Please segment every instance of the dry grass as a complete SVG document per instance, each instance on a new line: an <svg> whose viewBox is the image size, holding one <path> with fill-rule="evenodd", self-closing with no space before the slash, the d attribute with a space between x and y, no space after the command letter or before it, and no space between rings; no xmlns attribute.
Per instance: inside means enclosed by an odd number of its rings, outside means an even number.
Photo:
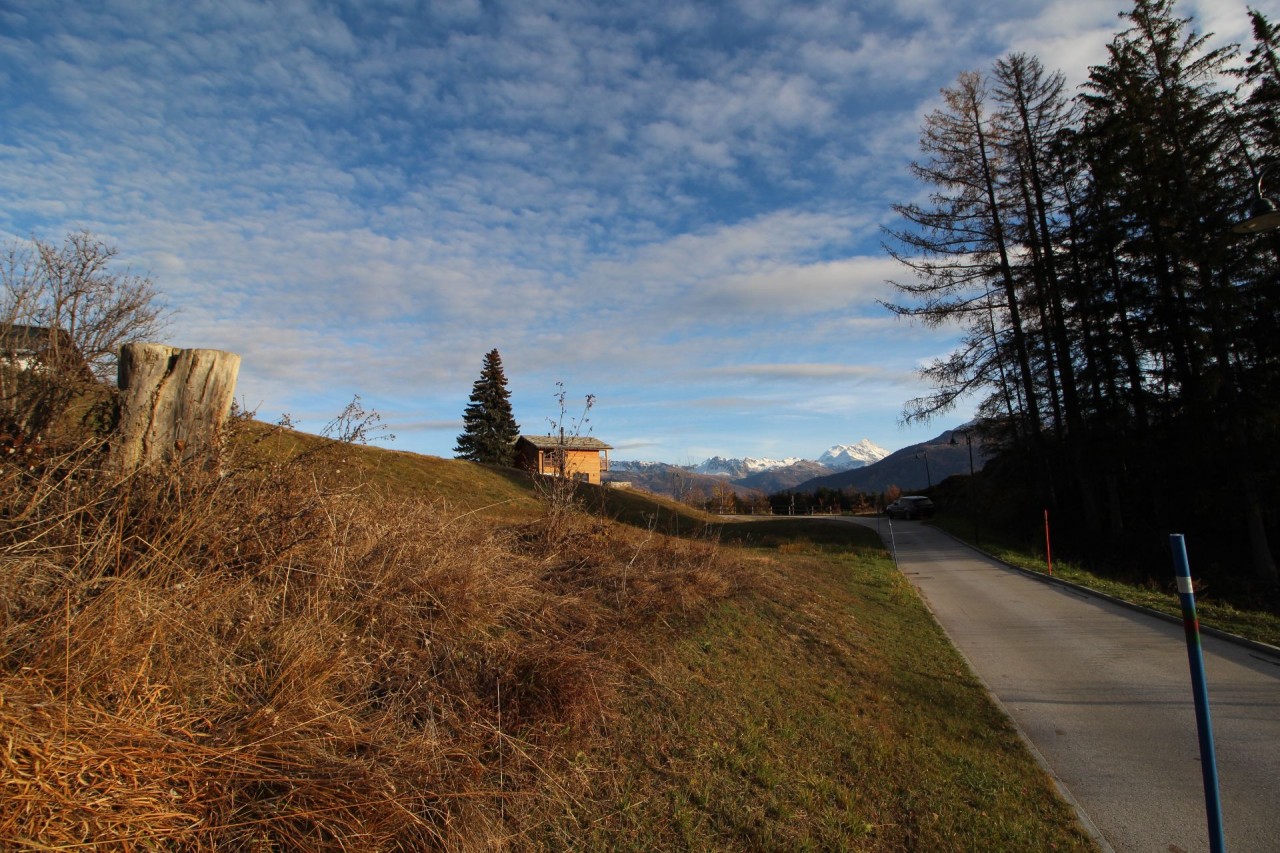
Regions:
<svg viewBox="0 0 1280 853"><path fill-rule="evenodd" d="M655 624L688 618L732 592L736 572L712 544L671 539L563 509L505 527L440 501L336 485L323 452L285 463L225 461L223 471L165 470L118 478L98 470L97 452L84 448L55 454L45 450L10 453L0 468L0 843L5 849L360 850L471 850L524 847L539 820L572 809L594 782L573 767L574 744L587 745L612 722L631 644Z"/></svg>

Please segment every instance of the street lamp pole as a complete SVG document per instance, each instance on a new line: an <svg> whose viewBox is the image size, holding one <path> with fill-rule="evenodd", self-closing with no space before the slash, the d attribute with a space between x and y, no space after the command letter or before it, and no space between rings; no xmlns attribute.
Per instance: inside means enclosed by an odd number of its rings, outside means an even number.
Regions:
<svg viewBox="0 0 1280 853"><path fill-rule="evenodd" d="M1250 217L1232 227L1234 233L1247 235L1270 232L1280 229L1280 202L1268 195L1265 183L1269 173L1275 169L1271 164L1260 169L1256 190L1256 196Z"/></svg>
<svg viewBox="0 0 1280 853"><path fill-rule="evenodd" d="M926 472L926 476L929 490L932 488L932 481L927 456L927 450L922 450L920 453L916 454L916 458L923 459Z"/></svg>
<svg viewBox="0 0 1280 853"><path fill-rule="evenodd" d="M975 472L974 467L974 462L971 437L971 433L967 430L953 430L951 435L950 444L954 446L959 444L954 436L958 433L964 436L968 451L970 477L972 478Z"/></svg>
<svg viewBox="0 0 1280 853"><path fill-rule="evenodd" d="M970 477L965 490L972 500L974 488L974 462L971 435L970 430L953 430L949 443L954 446L958 444L955 436L957 432L964 436L968 450ZM974 543L980 545L980 513L973 512L973 507L969 506L969 511L972 515L974 530Z"/></svg>

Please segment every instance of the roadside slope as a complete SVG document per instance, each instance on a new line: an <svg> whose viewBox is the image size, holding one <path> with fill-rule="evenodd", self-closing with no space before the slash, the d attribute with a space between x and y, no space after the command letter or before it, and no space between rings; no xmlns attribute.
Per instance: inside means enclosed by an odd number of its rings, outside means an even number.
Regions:
<svg viewBox="0 0 1280 853"><path fill-rule="evenodd" d="M1095 849L1008 723L872 535L856 527L780 522L726 526L724 539L752 538L747 549L754 586L714 609L706 620L672 642L651 645L634 661L636 678L625 695L624 709L609 742L579 756L579 771L596 779L604 795L549 823L543 834L548 847L588 850L1066 850Z"/></svg>

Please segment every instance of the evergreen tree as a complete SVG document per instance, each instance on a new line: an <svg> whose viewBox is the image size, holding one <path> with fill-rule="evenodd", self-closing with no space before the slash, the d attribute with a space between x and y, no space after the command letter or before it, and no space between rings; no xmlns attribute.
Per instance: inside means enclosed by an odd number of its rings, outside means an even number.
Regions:
<svg viewBox="0 0 1280 853"><path fill-rule="evenodd" d="M1133 6L1073 105L1064 95L1061 75L1046 72L1034 57L1014 54L997 61L989 78L968 72L943 93L943 107L925 118L915 175L930 191L924 201L894 206L906 225L889 231L888 251L914 274L896 287L907 301L888 308L932 326L955 323L963 333L959 347L921 370L933 391L904 405L906 420L927 420L951 409L959 398L977 395L979 417L1001 448L992 473L1029 503L1055 510L1065 543L1121 566L1170 528L1219 537L1228 530L1235 548L1222 574L1276 588L1277 570L1270 549L1280 518L1280 421L1274 410L1280 391L1280 337L1273 333L1280 308L1280 233L1239 237L1231 233L1261 182L1270 197L1280 192L1280 137L1274 109L1280 98L1280 28L1253 11L1255 44L1235 90L1222 85L1237 54L1234 46L1211 49L1171 0L1132 0ZM1168 464L1192 447L1203 449L1180 465Z"/></svg>
<svg viewBox="0 0 1280 853"><path fill-rule="evenodd" d="M1240 110L1246 123L1246 131L1254 146L1254 161L1265 163L1280 155L1280 24L1272 24L1260 11L1250 10L1250 17L1255 45L1247 56L1247 65L1237 72L1244 80L1249 92Z"/></svg>
<svg viewBox="0 0 1280 853"><path fill-rule="evenodd" d="M945 108L933 111L924 122L920 145L927 159L911 164L914 175L932 188L927 205L913 204L894 205L908 227L887 231L897 245L885 246L891 255L915 273L916 281L894 282L899 291L918 301L912 305L886 304L894 313L919 319L932 326L957 321L968 326L965 341L948 359L937 361L922 371L936 385L935 393L909 402L904 413L907 421L926 420L951 408L959 397L982 388L995 388L988 407L1004 407L1017 434L1034 439L1039 436L1041 391L1036 380L1017 258L1014 225L1019 207L1006 192L1006 173L1011 170L1011 158L1001 148L1000 134L986 105L990 93L980 74L965 71L954 87L942 89Z"/></svg>
<svg viewBox="0 0 1280 853"><path fill-rule="evenodd" d="M457 458L488 464L511 466L514 461L514 444L519 434L519 427L513 416L506 380L498 350L493 349L485 357L480 378L474 383L469 404L463 414L464 429L454 449Z"/></svg>

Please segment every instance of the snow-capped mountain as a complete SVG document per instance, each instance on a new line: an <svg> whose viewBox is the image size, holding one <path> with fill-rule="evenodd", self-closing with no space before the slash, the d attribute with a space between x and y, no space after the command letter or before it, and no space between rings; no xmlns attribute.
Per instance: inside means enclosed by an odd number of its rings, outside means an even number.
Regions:
<svg viewBox="0 0 1280 853"><path fill-rule="evenodd" d="M609 470L612 472L623 472L646 473L663 470L672 467L665 463L649 461L634 461L611 459L609 461Z"/></svg>
<svg viewBox="0 0 1280 853"><path fill-rule="evenodd" d="M664 463L641 461L610 460L610 470L616 472L647 473L667 467L676 467L694 473L725 478L735 481L763 473L802 466L807 466L811 469L816 465L824 466L832 471L843 471L868 465L887 457L890 453L867 439L863 439L855 444L832 446L816 460L807 460L801 457L788 457L782 460L767 458L729 458L715 456L695 465L671 466Z"/></svg>
<svg viewBox="0 0 1280 853"><path fill-rule="evenodd" d="M838 445L834 446L821 455L817 461L835 470L840 471L863 467L876 462L888 456L890 452L866 439L864 439L853 445Z"/></svg>
<svg viewBox="0 0 1280 853"><path fill-rule="evenodd" d="M689 470L701 474L726 477L731 480L737 480L761 472L792 465L804 460L797 457L790 457L784 460L777 460L762 458L727 459L717 455L695 466L687 466Z"/></svg>
<svg viewBox="0 0 1280 853"><path fill-rule="evenodd" d="M775 460L764 458L729 459L717 456L696 465L675 466L654 462L610 460L611 477L657 493L680 497L700 491L709 494L725 485L744 492L770 494L785 490L812 491L820 487L837 488L853 487L866 491L882 491L892 485L908 490L925 488L951 475L970 472L969 447L965 442L953 443L953 432L947 431L934 439L891 453L865 438L853 445L834 445L816 461L793 458ZM986 459L986 451L975 442L973 449L977 470Z"/></svg>

